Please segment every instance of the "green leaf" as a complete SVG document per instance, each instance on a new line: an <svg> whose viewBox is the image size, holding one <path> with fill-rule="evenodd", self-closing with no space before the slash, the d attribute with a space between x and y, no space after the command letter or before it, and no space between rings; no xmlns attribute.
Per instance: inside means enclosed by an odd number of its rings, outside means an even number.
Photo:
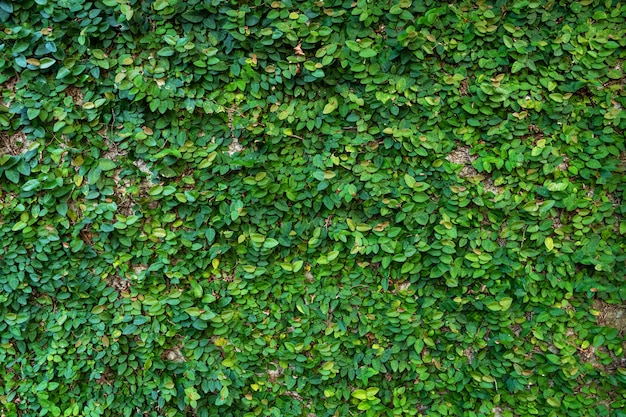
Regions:
<svg viewBox="0 0 626 417"><path fill-rule="evenodd" d="M50 67L56 63L56 60L52 58L46 57L45 57L40 60L40 69L46 69Z"/></svg>
<svg viewBox="0 0 626 417"><path fill-rule="evenodd" d="M355 398L361 400L366 400L367 398L367 393L365 390L361 389L356 389L358 390L354 390L351 395Z"/></svg>
<svg viewBox="0 0 626 417"><path fill-rule="evenodd" d="M40 109L38 108L29 108L27 111L27 116L29 120L32 120L36 118L40 113Z"/></svg>
<svg viewBox="0 0 626 417"><path fill-rule="evenodd" d="M347 40L345 43L348 48L355 52L359 52L361 49L360 45L358 42L351 40Z"/></svg>
<svg viewBox="0 0 626 417"><path fill-rule="evenodd" d="M36 179L33 179L28 181L22 186L22 190L25 191L30 191L40 186L40 181Z"/></svg>
<svg viewBox="0 0 626 417"><path fill-rule="evenodd" d="M175 51L173 48L169 47L162 47L157 53L158 56L167 57L174 55Z"/></svg>
<svg viewBox="0 0 626 417"><path fill-rule="evenodd" d="M103 171L109 171L115 169L118 165L113 161L109 159L100 159L98 164L99 168Z"/></svg>
<svg viewBox="0 0 626 417"><path fill-rule="evenodd" d="M332 97L329 101L325 106L323 110L323 114L328 114L333 112L338 106L338 100L336 97Z"/></svg>
<svg viewBox="0 0 626 417"><path fill-rule="evenodd" d="M16 223L13 226L11 230L14 231L18 231L24 229L28 224L28 223L24 221L20 221Z"/></svg>
<svg viewBox="0 0 626 417"><path fill-rule="evenodd" d="M510 307L512 303L513 299L510 297L505 297L501 299L500 298L499 303L501 307L501 311L507 311Z"/></svg>
<svg viewBox="0 0 626 417"><path fill-rule="evenodd" d="M404 179L406 183L409 188L413 188L416 186L417 182L415 179L415 178L408 174L404 174Z"/></svg>
<svg viewBox="0 0 626 417"><path fill-rule="evenodd" d="M502 311L503 308L502 307L499 302L495 301L494 301L487 303L486 306L489 310L494 311Z"/></svg>
<svg viewBox="0 0 626 417"><path fill-rule="evenodd" d="M561 405L561 401L554 397L548 397L546 400L548 404L552 407L559 408Z"/></svg>
<svg viewBox="0 0 626 417"><path fill-rule="evenodd" d="M548 251L553 251L552 250L554 247L554 243L552 238L550 237L546 237L544 241L544 243Z"/></svg>
<svg viewBox="0 0 626 417"><path fill-rule="evenodd" d="M158 195L162 193L164 189L164 187L160 185L155 185L148 190L148 194L152 196L154 196Z"/></svg>
<svg viewBox="0 0 626 417"><path fill-rule="evenodd" d="M299 272L302 268L304 264L304 261L300 260L293 263L293 272L295 273Z"/></svg>
<svg viewBox="0 0 626 417"><path fill-rule="evenodd" d="M6 170L4 173L7 179L12 182L16 184L19 182L20 175L18 171L17 173L17 170Z"/></svg>
<svg viewBox="0 0 626 417"><path fill-rule="evenodd" d="M216 405L221 405L226 404L227 401L229 396L229 391L228 386L223 386L220 391L219 394L216 399L215 404Z"/></svg>
<svg viewBox="0 0 626 417"><path fill-rule="evenodd" d="M106 58L106 54L100 49L93 49L92 48L91 53L93 57L100 60Z"/></svg>
<svg viewBox="0 0 626 417"><path fill-rule="evenodd" d="M159 238L163 238L167 236L167 233L165 229L161 228L156 228L152 230L152 235L155 237Z"/></svg>
<svg viewBox="0 0 626 417"><path fill-rule="evenodd" d="M511 73L515 74L516 73L520 71L524 68L525 68L525 64L523 62L517 61L515 62L514 62L511 68Z"/></svg>
<svg viewBox="0 0 626 417"><path fill-rule="evenodd" d="M190 307L186 309L184 311L192 317L196 317L200 316L203 312L204 311L196 307Z"/></svg>
<svg viewBox="0 0 626 417"><path fill-rule="evenodd" d="M13 6L11 2L7 1L0 1L0 9L7 13L13 13Z"/></svg>
<svg viewBox="0 0 626 417"><path fill-rule="evenodd" d="M425 344L423 339L417 339L414 344L414 349L417 354L421 354Z"/></svg>
<svg viewBox="0 0 626 417"><path fill-rule="evenodd" d="M279 243L278 241L272 238L266 238L263 244L264 249L265 248L270 249L276 247Z"/></svg>
<svg viewBox="0 0 626 417"><path fill-rule="evenodd" d="M156 0L152 5L152 6L155 11L159 11L164 9L170 5L169 0Z"/></svg>
<svg viewBox="0 0 626 417"><path fill-rule="evenodd" d="M376 56L378 53L372 49L368 48L369 49L364 49L359 52L359 56L363 57L364 58L370 58Z"/></svg>

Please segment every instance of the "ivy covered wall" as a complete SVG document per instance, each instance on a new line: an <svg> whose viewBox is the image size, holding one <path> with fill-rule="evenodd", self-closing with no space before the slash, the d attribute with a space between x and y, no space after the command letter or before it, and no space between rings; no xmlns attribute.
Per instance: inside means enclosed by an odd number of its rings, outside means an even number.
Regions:
<svg viewBox="0 0 626 417"><path fill-rule="evenodd" d="M625 136L626 3L608 0L418 1L104 0L0 0L0 387L1 416L529 416L618 416L626 405L626 285L626 159Z"/></svg>

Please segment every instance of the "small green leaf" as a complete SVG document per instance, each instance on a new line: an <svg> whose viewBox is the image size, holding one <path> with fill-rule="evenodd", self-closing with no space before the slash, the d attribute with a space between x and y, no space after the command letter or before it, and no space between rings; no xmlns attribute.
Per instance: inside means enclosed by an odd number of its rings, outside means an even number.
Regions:
<svg viewBox="0 0 626 417"><path fill-rule="evenodd" d="M45 57L40 60L40 69L45 69L50 67L56 63L56 60L52 58L46 57Z"/></svg>
<svg viewBox="0 0 626 417"><path fill-rule="evenodd" d="M512 303L513 299L510 297L505 297L501 299L500 298L499 302L502 311L505 311L509 309Z"/></svg>
<svg viewBox="0 0 626 417"><path fill-rule="evenodd" d="M99 161L99 168L103 171L109 171L115 169L118 165L113 161L109 159L102 159L100 160Z"/></svg>
<svg viewBox="0 0 626 417"><path fill-rule="evenodd" d="M546 237L544 241L544 243L549 252L550 251L554 248L554 243L552 238L550 237Z"/></svg>
<svg viewBox="0 0 626 417"><path fill-rule="evenodd" d="M293 272L296 273L301 270L304 264L304 261L300 260L299 260L293 263Z"/></svg>
<svg viewBox="0 0 626 417"><path fill-rule="evenodd" d="M511 68L511 73L516 73L525 68L525 64L519 61L515 61L517 62L514 62Z"/></svg>
<svg viewBox="0 0 626 417"><path fill-rule="evenodd" d="M22 190L25 191L30 191L36 188L40 185L40 181L36 179L32 179L27 182L22 186Z"/></svg>
<svg viewBox="0 0 626 417"><path fill-rule="evenodd" d="M153 3L152 7L153 7L155 11L159 11L164 9L168 6L170 5L169 2L169 0L157 0Z"/></svg>
<svg viewBox="0 0 626 417"><path fill-rule="evenodd" d="M552 407L559 408L561 405L561 401L554 397L548 397L546 400L548 404Z"/></svg>
<svg viewBox="0 0 626 417"><path fill-rule="evenodd" d="M356 389L358 390L353 391L351 395L355 398L361 400L366 400L367 398L367 393L365 390L361 389Z"/></svg>
<svg viewBox="0 0 626 417"><path fill-rule="evenodd" d="M163 238L167 236L167 232L162 228L156 228L152 230L152 235L155 237L159 238Z"/></svg>
<svg viewBox="0 0 626 417"><path fill-rule="evenodd" d="M325 106L323 110L323 114L328 114L333 112L338 106L338 100L336 97L332 97L329 101Z"/></svg>
<svg viewBox="0 0 626 417"><path fill-rule="evenodd" d="M20 175L18 171L14 170L6 170L4 173L7 179L12 182L16 184L19 182Z"/></svg>
<svg viewBox="0 0 626 417"><path fill-rule="evenodd" d="M0 1L0 9L7 13L13 13L13 6L9 0L9 2L5 1Z"/></svg>
<svg viewBox="0 0 626 417"><path fill-rule="evenodd" d="M32 120L36 118L40 113L40 109L38 108L29 108L27 111L27 116L29 120Z"/></svg>
<svg viewBox="0 0 626 417"><path fill-rule="evenodd" d="M92 48L91 53L96 59L104 59L106 56L104 52L100 49L93 49Z"/></svg>
<svg viewBox="0 0 626 417"><path fill-rule="evenodd" d="M423 339L417 339L414 344L414 349L417 354L421 354L425 344Z"/></svg>
<svg viewBox="0 0 626 417"><path fill-rule="evenodd" d="M494 311L502 311L502 306L497 301L494 301L487 303L486 306L489 310Z"/></svg>
<svg viewBox="0 0 626 417"><path fill-rule="evenodd" d="M380 388L376 387L368 387L366 391L368 400L369 399L373 399L378 392L379 392Z"/></svg>
<svg viewBox="0 0 626 417"><path fill-rule="evenodd" d="M358 42L351 40L347 40L345 43L348 48L355 52L359 52L361 49L360 45Z"/></svg>
<svg viewBox="0 0 626 417"><path fill-rule="evenodd" d="M266 238L263 244L264 249L265 248L270 249L276 247L279 243L276 239L270 238Z"/></svg>
<svg viewBox="0 0 626 417"><path fill-rule="evenodd" d="M409 188L414 188L417 182L415 179L415 178L408 174L404 174L404 179L406 183Z"/></svg>
<svg viewBox="0 0 626 417"><path fill-rule="evenodd" d="M14 231L18 231L23 229L29 224L24 221L20 221L15 224L14 225L11 230Z"/></svg>
<svg viewBox="0 0 626 417"><path fill-rule="evenodd" d="M155 185L148 190L148 194L152 196L154 196L158 195L162 193L164 189L164 187L160 185Z"/></svg>
<svg viewBox="0 0 626 417"><path fill-rule="evenodd" d="M378 53L374 50L369 48L367 49L361 50L358 55L364 58L370 58L376 56Z"/></svg>
<svg viewBox="0 0 626 417"><path fill-rule="evenodd" d="M158 56L167 57L174 55L175 51L173 48L169 47L162 47L157 53Z"/></svg>

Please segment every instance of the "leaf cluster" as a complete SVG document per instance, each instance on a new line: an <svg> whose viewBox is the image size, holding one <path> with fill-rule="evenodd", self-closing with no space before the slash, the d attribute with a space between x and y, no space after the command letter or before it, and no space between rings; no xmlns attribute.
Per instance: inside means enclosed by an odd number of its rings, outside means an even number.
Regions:
<svg viewBox="0 0 626 417"><path fill-rule="evenodd" d="M616 1L369 1L87 0L0 0L0 241L0 412L9 416L298 416L501 415L606 416L626 407L624 344L626 304L626 172L624 62L626 58L626 5Z"/></svg>

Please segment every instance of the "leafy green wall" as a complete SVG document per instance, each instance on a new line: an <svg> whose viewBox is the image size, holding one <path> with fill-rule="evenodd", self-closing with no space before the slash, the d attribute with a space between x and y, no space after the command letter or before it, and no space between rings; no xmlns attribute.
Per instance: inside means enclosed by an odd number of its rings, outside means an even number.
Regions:
<svg viewBox="0 0 626 417"><path fill-rule="evenodd" d="M4 416L408 416L412 415L581 416L622 415L626 400L625 322L626 220L625 85L626 3L615 1L369 1L81 0L0 0L0 184L0 410Z"/></svg>

